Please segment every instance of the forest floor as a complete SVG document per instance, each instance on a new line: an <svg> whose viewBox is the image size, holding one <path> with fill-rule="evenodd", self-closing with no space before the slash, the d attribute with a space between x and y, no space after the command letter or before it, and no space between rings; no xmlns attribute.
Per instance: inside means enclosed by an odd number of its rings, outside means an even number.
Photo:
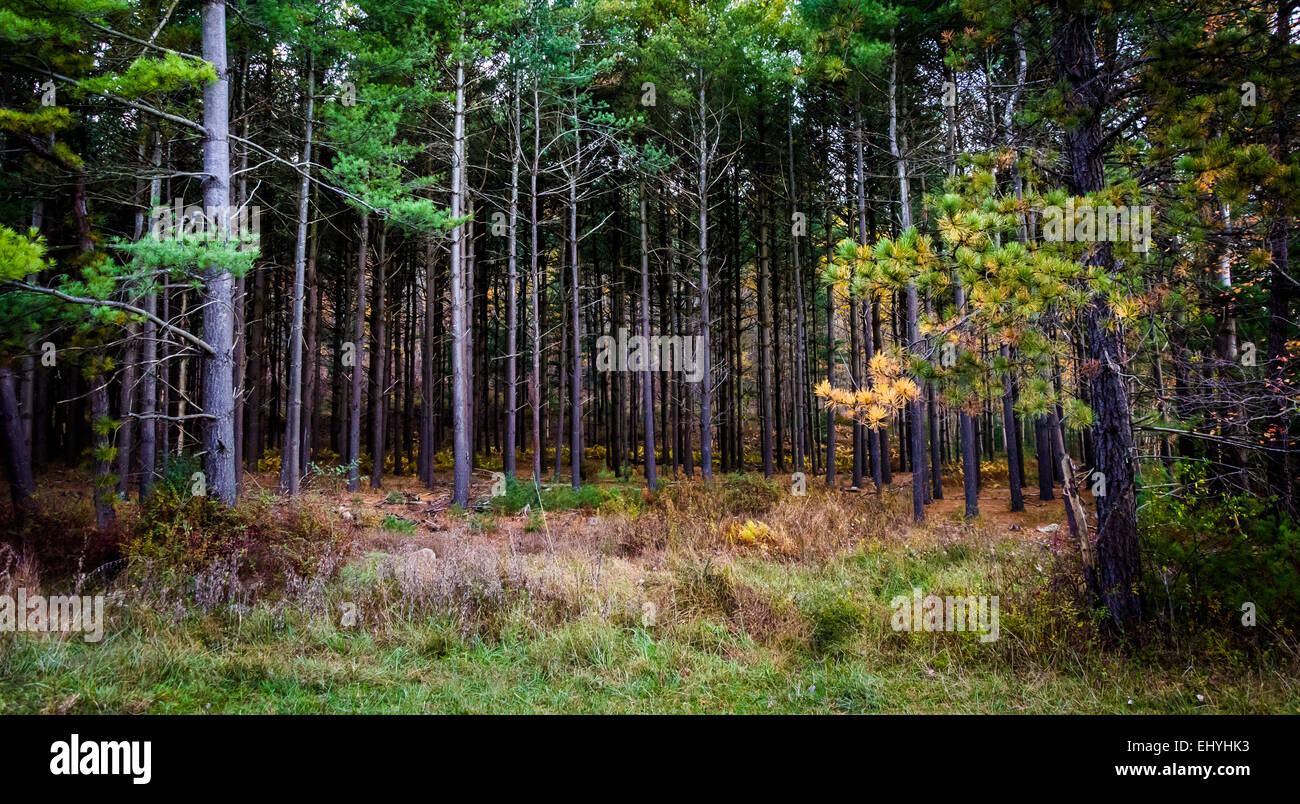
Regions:
<svg viewBox="0 0 1300 804"><path fill-rule="evenodd" d="M274 474L247 475L244 502L230 519L206 519L187 508L145 511L123 502L110 540L90 528L87 476L72 472L43 479L40 495L51 541L83 545L82 570L61 578L53 562L22 560L0 546L0 595L17 588L107 594L104 641L88 642L74 634L0 633L0 712L180 712L793 713L925 712L1082 713L1300 712L1295 656L1157 634L1135 646L1116 645L1076 601L1077 562L1065 534L1063 505L1025 488L1026 511L1012 514L1005 479L990 473L980 497L981 518L964 522L959 472L945 478L947 496L929 506L925 525L911 523L908 475L896 475L884 494L829 489L812 477L805 497L755 475L672 481L655 496L608 478L569 510L502 510L489 504L490 473L476 473L470 511L454 509L446 486L429 491L411 477L388 477L382 491L309 490L297 505L274 495ZM940 594L999 595L999 638L984 642L977 634L900 632L891 628L892 600L917 588ZM232 531L241 533L237 551L220 549Z"/></svg>

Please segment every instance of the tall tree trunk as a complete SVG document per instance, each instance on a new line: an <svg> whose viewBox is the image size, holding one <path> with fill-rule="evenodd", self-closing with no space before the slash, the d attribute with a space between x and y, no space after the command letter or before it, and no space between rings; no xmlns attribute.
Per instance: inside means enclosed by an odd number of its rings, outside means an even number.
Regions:
<svg viewBox="0 0 1300 804"><path fill-rule="evenodd" d="M651 342L650 336L649 255L649 235L647 215L646 186L644 176L641 176L639 193L640 245L641 277L641 330L647 349ZM645 471L647 486L652 490L657 489L657 471L655 451L654 395L653 390L653 361L647 358L642 385L642 395L645 435Z"/></svg>
<svg viewBox="0 0 1300 804"><path fill-rule="evenodd" d="M571 485L576 490L580 488L583 457L582 451L581 350L581 301L578 258L579 246L577 231L577 179L582 166L582 141L577 112L576 88L573 97L572 123L575 139L575 165L568 175L568 201L569 259L571 275L572 366L571 375Z"/></svg>
<svg viewBox="0 0 1300 804"><path fill-rule="evenodd" d="M425 244L424 275L424 288L423 343L421 351L421 423L420 455L421 479L429 488L433 488L434 476L435 432L435 412L436 408L434 351L435 337L435 322L440 313L435 285L436 255L435 239L432 234L427 234Z"/></svg>
<svg viewBox="0 0 1300 804"><path fill-rule="evenodd" d="M90 377L91 387L90 393L94 462L94 478L93 501L97 527L103 529L113 520L116 491L111 482L112 478L111 471L112 466L109 417L108 376L102 365L102 357L93 358L97 364L94 375Z"/></svg>
<svg viewBox="0 0 1300 804"><path fill-rule="evenodd" d="M708 171L709 153L707 145L707 111L703 68L700 64L698 82L700 125L698 145L698 171L697 190L699 203L700 317L700 349L696 359L701 362L700 373L702 385L700 390L701 412L700 428L701 438L701 464L703 476L707 479L712 479L712 410L711 389L710 296L708 242Z"/></svg>
<svg viewBox="0 0 1300 804"><path fill-rule="evenodd" d="M542 422L540 388L541 364L541 320L539 302L541 287L539 272L539 259L538 180L541 145L540 94L535 79L533 89L533 129L534 137L530 179L530 295L532 323L532 369L529 392L532 411L533 483L540 487L542 452Z"/></svg>
<svg viewBox="0 0 1300 804"><path fill-rule="evenodd" d="M1140 561L1137 535L1132 423L1127 386L1122 373L1127 357L1120 327L1104 296L1094 296L1084 316L1088 359L1097 369L1087 382L1095 422L1092 431L1096 470L1101 472L1106 494L1097 496L1097 573L1090 591L1106 608L1116 627L1125 632L1141 620ZM1075 123L1066 130L1066 152L1070 161L1069 190L1077 196L1101 190L1105 187L1101 116L1107 104L1105 81L1097 62L1094 20L1072 7L1058 9L1059 19L1052 41L1059 79L1066 86L1065 105ZM1110 245L1102 242L1087 256L1086 265L1108 270L1113 266Z"/></svg>
<svg viewBox="0 0 1300 804"><path fill-rule="evenodd" d="M158 335L157 326L151 318L147 318L143 325L142 359L143 371L141 386L140 459L139 463L140 473L139 494L142 502L151 492L155 484L158 422L156 418L158 395ZM155 173L150 182L150 200L149 207L151 211L161 203L161 179L160 172L162 157L161 133L155 128L153 134L152 163ZM148 277L144 308L152 316L157 314L157 290L154 285L157 278L156 272Z"/></svg>
<svg viewBox="0 0 1300 804"><path fill-rule="evenodd" d="M835 351L834 284L827 284L825 304L826 327L827 379L831 385L835 386ZM836 419L834 407L826 406L826 486L833 488L836 482ZM826 220L826 257L828 264L832 254L833 231L831 213L828 212Z"/></svg>
<svg viewBox="0 0 1300 804"><path fill-rule="evenodd" d="M307 236L309 219L310 177L314 105L314 58L309 55L306 93L304 101L305 123L300 175L294 267L289 367L289 394L285 431L281 455L280 489L292 496L298 495L302 473L298 465L301 452L304 337L304 299L306 278Z"/></svg>
<svg viewBox="0 0 1300 804"><path fill-rule="evenodd" d="M1003 375L1003 393L1002 398L1004 439L1006 448L1011 506L1011 511L1024 511L1024 505L1022 492L1023 480L1021 473L1021 464L1019 452L1021 447L1016 428L1014 413L1014 393L1011 373L1009 372ZM1004 344L1001 348L1002 358L1010 364L1010 347Z"/></svg>
<svg viewBox="0 0 1300 804"><path fill-rule="evenodd" d="M465 345L469 335L465 296L464 225L456 225L452 231L451 254L452 358L452 393L454 484L452 502L463 507L467 507L471 468L468 413L469 389L468 367L465 360ZM456 73L452 165L451 216L458 219L462 214L465 162L465 65L458 62Z"/></svg>
<svg viewBox="0 0 1300 804"><path fill-rule="evenodd" d="M15 372L8 366L0 364L0 437L0 452L4 457L4 470L9 484L20 551L24 549L28 526L35 509L34 495L35 491L30 461L25 442L17 397Z"/></svg>
<svg viewBox="0 0 1300 804"><path fill-rule="evenodd" d="M360 490L359 465L360 461L361 433L362 369L363 365L361 350L364 339L366 300L366 268L368 253L369 225L369 212L362 209L356 274L356 296L353 317L353 328L351 378L351 393L349 403L348 428L348 456L349 466L348 491L355 492Z"/></svg>
<svg viewBox="0 0 1300 804"><path fill-rule="evenodd" d="M232 275L224 266L212 266L205 271L203 322L203 338L215 352L203 361L203 394L204 412L209 417L203 430L204 469L209 491L227 505L235 504L237 492L234 464ZM228 232L229 186L229 98L226 51L225 0L205 0L202 7L202 58L213 66L217 79L204 87L203 118L205 133L203 140L203 195L205 208L221 210L223 235Z"/></svg>
<svg viewBox="0 0 1300 804"><path fill-rule="evenodd" d="M1273 420L1270 429L1267 478L1270 493L1276 496L1281 509L1295 516L1297 509L1293 495L1294 481L1292 453L1290 401L1284 391L1288 357L1287 343L1290 338L1292 317L1291 305L1294 293L1293 278L1289 275L1290 219L1284 198L1270 199L1268 240L1271 261L1269 287L1268 366L1267 372L1271 394L1269 405ZM1294 122L1285 94L1279 93L1278 107L1275 112L1270 140L1270 154L1279 165L1287 162L1290 147L1288 129ZM1290 23L1296 4L1291 0L1280 0L1277 5L1274 41L1277 62L1282 64L1293 45Z"/></svg>
<svg viewBox="0 0 1300 804"><path fill-rule="evenodd" d="M245 409L247 354L246 315L246 275L242 274L235 281L232 293L234 358L233 375L234 419L234 462L237 493L242 493L245 456ZM250 60L245 49L240 56L238 116L242 118L241 131L242 137L247 141L249 133L249 118L247 102L247 87ZM235 205L242 211L247 207L249 199L248 186L248 147L246 143L239 148L239 168L235 182Z"/></svg>
<svg viewBox="0 0 1300 804"><path fill-rule="evenodd" d="M759 260L759 272L757 292L758 317L756 322L759 347L759 398L760 402L762 467L764 476L770 478L773 474L773 414L772 391L772 331L770 295L770 277L771 273L769 241L770 234L769 219L769 208L765 197L760 197Z"/></svg>
<svg viewBox="0 0 1300 804"><path fill-rule="evenodd" d="M865 245L870 244L865 187L864 134L861 113L860 96L855 104L855 147L857 218L860 241ZM882 429L872 428L859 434L859 438L866 439L873 483L878 494L882 489L884 477L882 460L887 461L889 456L882 454ZM863 303L863 332L864 350L863 359L868 367L875 354L873 293L869 293ZM874 379L865 371L868 388L874 386Z"/></svg>
<svg viewBox="0 0 1300 804"><path fill-rule="evenodd" d="M382 489L384 465L387 387L386 361L388 357L386 345L387 332L386 323L386 265L388 257L386 250L387 225L381 222L379 228L375 265L373 273L374 291L374 301L372 305L370 362L371 406L371 441L372 469L369 481L370 489Z"/></svg>
<svg viewBox="0 0 1300 804"><path fill-rule="evenodd" d="M914 373L913 378L918 387L917 396L910 402L910 454L912 461L913 512L915 521L920 522L925 518L924 506L926 497L925 446L926 434L924 418L925 379ZM910 191L907 167L898 132L897 91L897 49L895 46L891 64L889 87L889 108L890 112L889 135L891 153L895 160L899 188L900 228L905 231L911 227ZM915 280L908 282L906 293L906 322L908 350L917 355L921 347L919 332L919 297Z"/></svg>
<svg viewBox="0 0 1300 804"><path fill-rule="evenodd" d="M807 446L806 398L805 394L810 384L807 374L807 337L799 243L801 235L791 229L791 257L794 275L797 339L793 347L794 365L795 408L796 434L794 448L795 472L804 472ZM793 106L788 121L787 136L792 225L799 212L798 195L794 157L793 122Z"/></svg>
<svg viewBox="0 0 1300 804"><path fill-rule="evenodd" d="M522 156L521 127L521 107L519 87L519 74L516 69L513 76L512 95L513 99L511 177L508 230L507 345L506 382L505 438L503 456L503 468L507 476L513 480L516 474L518 357L517 314L518 277L517 250L517 239L519 163Z"/></svg>

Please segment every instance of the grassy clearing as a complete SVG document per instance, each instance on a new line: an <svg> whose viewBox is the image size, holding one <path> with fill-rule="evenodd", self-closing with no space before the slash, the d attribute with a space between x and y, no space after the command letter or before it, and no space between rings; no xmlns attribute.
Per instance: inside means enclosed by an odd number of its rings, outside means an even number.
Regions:
<svg viewBox="0 0 1300 804"><path fill-rule="evenodd" d="M586 491L573 514L547 514L494 512L490 528L453 514L442 530L407 535L377 514L339 516L335 501L318 497L293 510L265 502L239 515L257 521L242 541L201 536L202 512L155 511L152 519L122 526L137 536L123 570L111 578L84 578L82 593L109 593L104 642L21 633L0 635L0 712L303 713L333 712L622 713L910 713L937 712L1072 713L1300 712L1293 652L1284 638L1235 633L1228 622L1177 628L1157 620L1135 645L1111 642L1074 592L1072 554L1052 535L936 519L923 530L910 527L902 499L815 490L798 499L755 477L730 477L712 484L680 483L652 497ZM938 594L999 594L1002 635L990 644L969 633L905 633L890 628L890 600L917 587ZM19 584L41 587L35 567L0 557L0 594ZM438 559L425 567L415 560L420 547L432 548Z"/></svg>

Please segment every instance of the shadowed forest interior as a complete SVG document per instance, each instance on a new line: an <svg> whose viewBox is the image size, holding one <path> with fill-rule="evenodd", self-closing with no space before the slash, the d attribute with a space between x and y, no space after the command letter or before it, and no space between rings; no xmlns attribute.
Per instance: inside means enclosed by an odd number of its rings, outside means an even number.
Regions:
<svg viewBox="0 0 1300 804"><path fill-rule="evenodd" d="M172 566L192 597L224 571L223 593L197 606L252 605L287 577L333 583L364 565L407 593L424 560L486 572L490 588L566 600L560 624L591 614L581 581L569 597L511 580L510 559L525 541L556 565L557 537L585 560L671 568L673 596L618 599L633 608L732 621L767 594L742 630L774 652L786 634L819 656L890 634L862 630L863 613L917 584L882 568L865 603L847 568L828 598L780 589L773 567L829 567L922 543L962 568L937 585L1038 600L1025 643L1158 655L1208 631L1286 680L1260 706L1293 706L1298 559L1295 214L1300 202L1300 32L1295 2L1095 2L803 0L264 0L0 0L0 441L10 502L3 512L6 576L115 589ZM478 596L446 592L461 639L501 637ZM706 559L713 550L741 563L720 582ZM1004 634L1017 632L1016 602L1003 603ZM1267 627L1237 627L1248 601ZM1196 650L1217 674L1219 650L1198 641ZM966 565L1003 549L1008 563ZM13 692L18 709L50 703Z"/></svg>

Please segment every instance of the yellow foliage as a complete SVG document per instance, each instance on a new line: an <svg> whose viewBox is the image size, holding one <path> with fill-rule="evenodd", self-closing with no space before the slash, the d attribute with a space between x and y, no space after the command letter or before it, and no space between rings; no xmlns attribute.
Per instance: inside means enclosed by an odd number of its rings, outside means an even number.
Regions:
<svg viewBox="0 0 1300 804"><path fill-rule="evenodd" d="M728 530L727 537L732 543L756 546L765 551L779 545L779 541L773 529L762 521L751 520L746 521L742 524L738 522L733 523Z"/></svg>

